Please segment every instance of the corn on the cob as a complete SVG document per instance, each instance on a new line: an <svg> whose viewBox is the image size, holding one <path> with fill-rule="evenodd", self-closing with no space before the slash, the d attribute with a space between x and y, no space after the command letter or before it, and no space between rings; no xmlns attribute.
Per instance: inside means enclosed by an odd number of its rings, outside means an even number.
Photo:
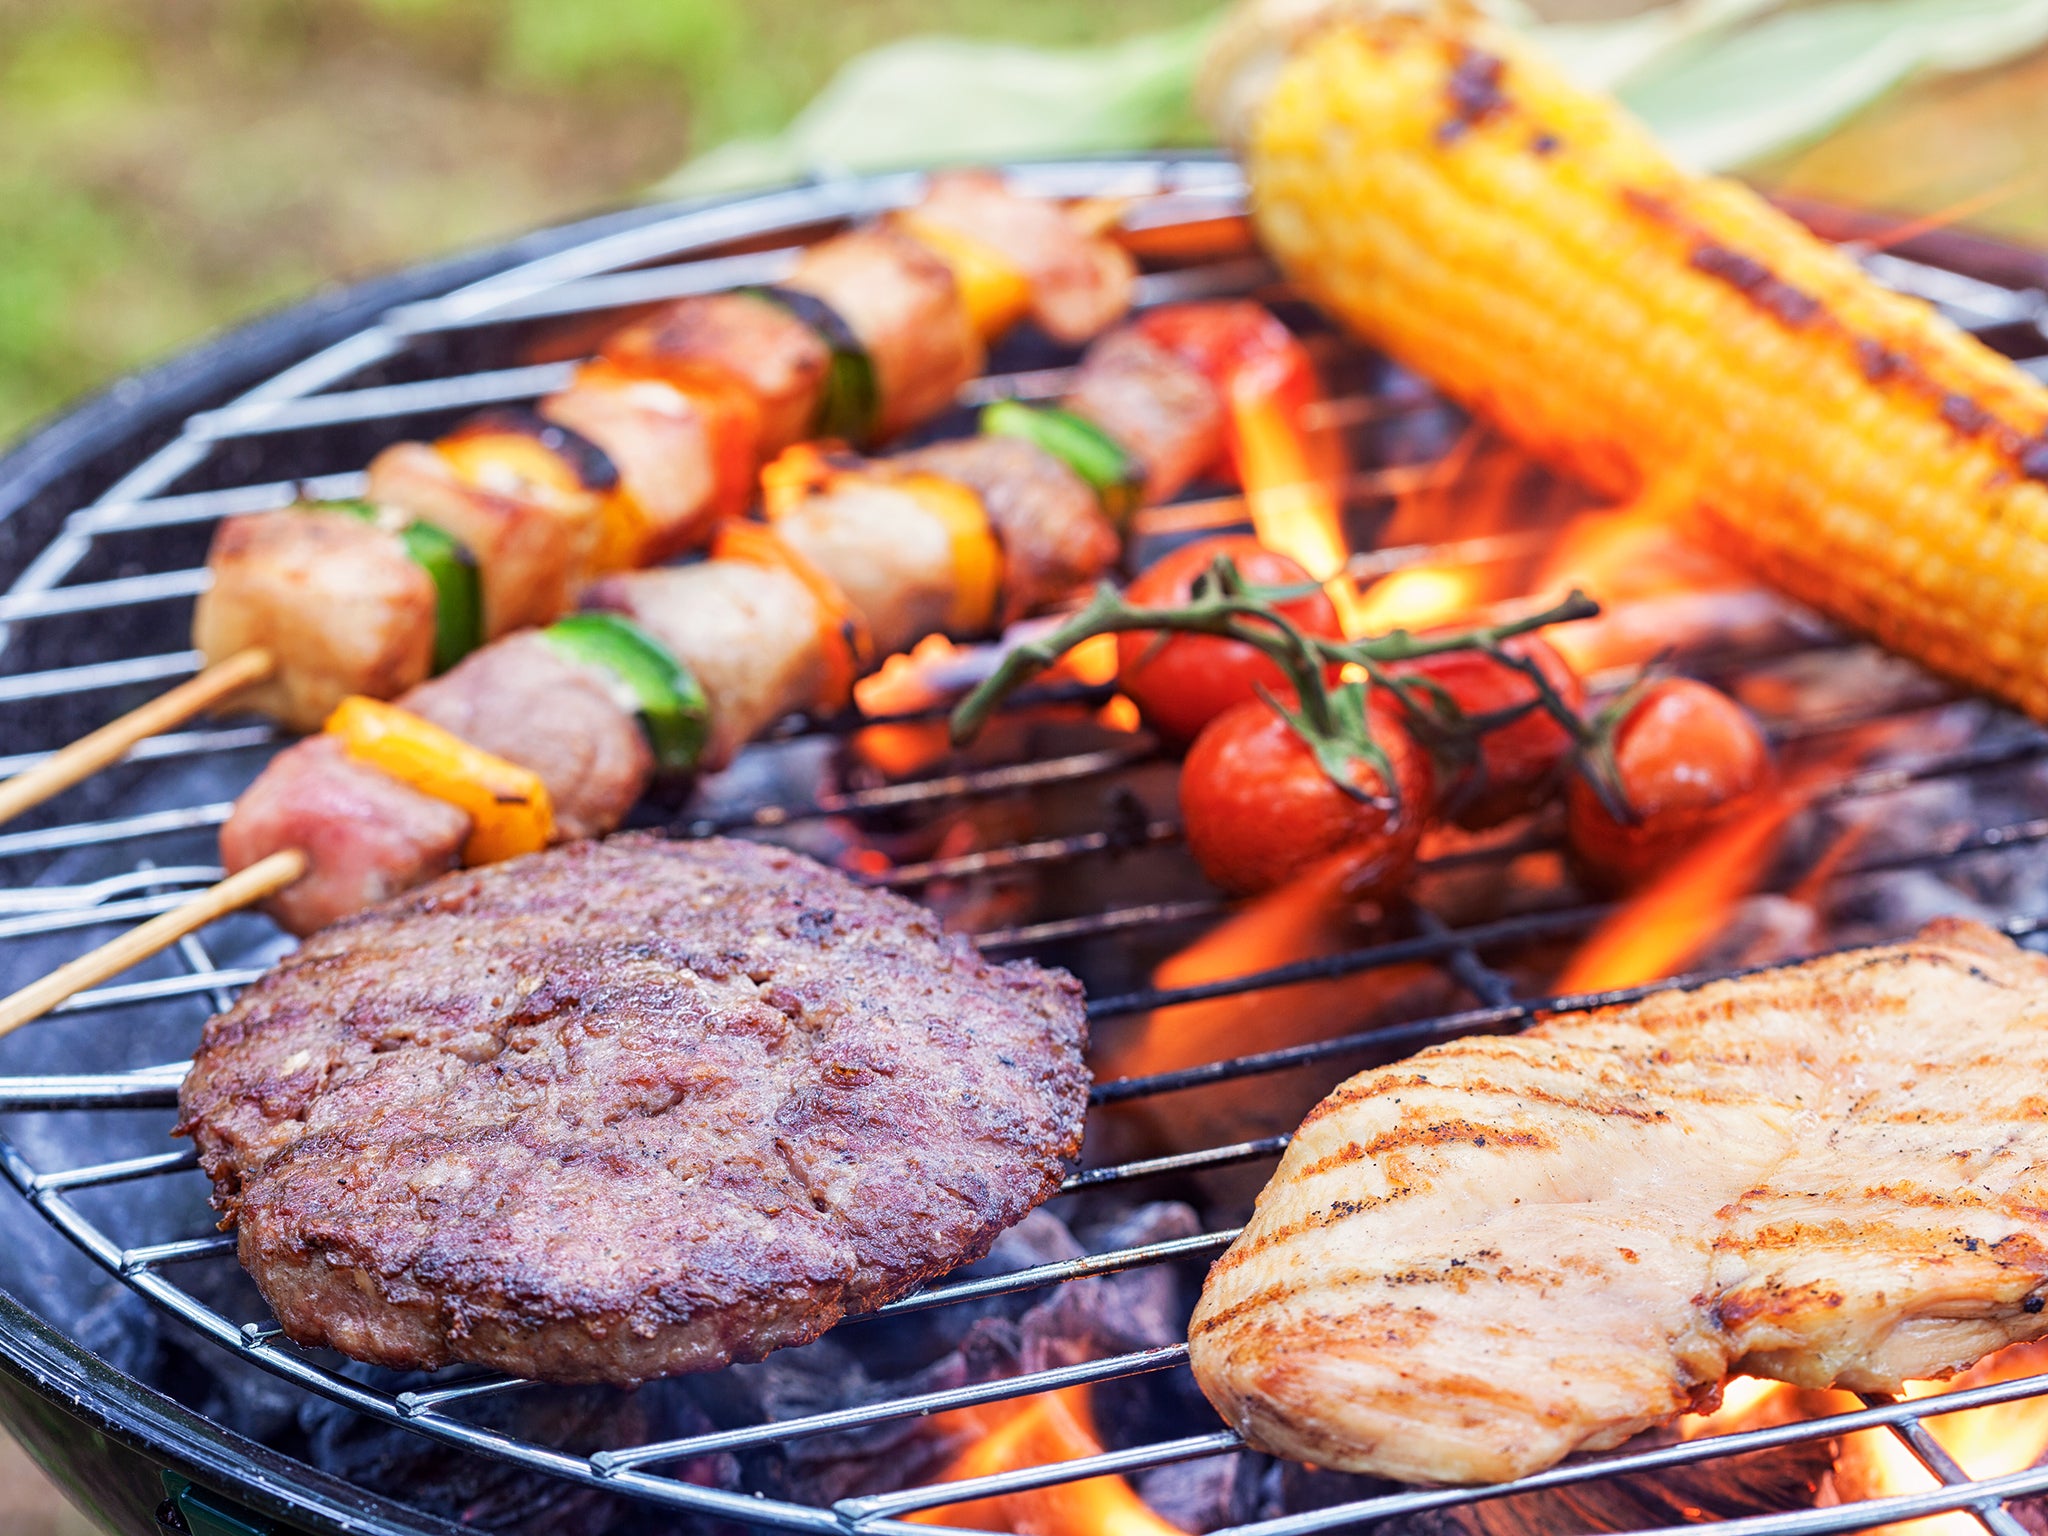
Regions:
<svg viewBox="0 0 2048 1536"><path fill-rule="evenodd" d="M1690 507L1767 581L1933 667L2048 718L2048 389L1917 302L1884 291L1851 262L1739 185L1681 172L1615 103L1573 87L1518 39L1459 8L1278 1L1289 34L1223 86L1247 112L1246 152L1258 229L1284 270L1343 321L1598 490Z"/></svg>

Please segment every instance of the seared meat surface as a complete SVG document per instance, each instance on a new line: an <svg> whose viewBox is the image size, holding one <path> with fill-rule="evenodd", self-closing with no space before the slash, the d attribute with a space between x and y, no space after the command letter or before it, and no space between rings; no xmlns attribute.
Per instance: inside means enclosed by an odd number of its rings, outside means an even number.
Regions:
<svg viewBox="0 0 2048 1536"><path fill-rule="evenodd" d="M1217 391L1196 368L1131 326L1107 333L1084 355L1073 388L1062 404L1098 424L1141 462L1146 472L1146 500L1162 503L1211 466L1224 450L1225 407Z"/></svg>
<svg viewBox="0 0 2048 1536"><path fill-rule="evenodd" d="M197 600L193 620L194 643L210 665L259 644L271 650L278 663L274 678L239 695L237 703L272 714L293 731L317 730L341 699L354 692L389 698L427 677L431 669L437 600L432 581L392 531L344 513L305 507L228 518L217 529L208 558L213 584Z"/></svg>
<svg viewBox="0 0 2048 1536"><path fill-rule="evenodd" d="M984 1254L998 1233L1055 1192L1080 1139L1087 1086L1081 992L1065 973L988 962L924 910L779 849L722 839L684 844L626 835L456 874L321 932L211 1022L182 1093L180 1133L193 1137L246 1265L291 1337L389 1367L430 1368L461 1359L549 1380L626 1382L762 1357Z"/></svg>
<svg viewBox="0 0 2048 1536"><path fill-rule="evenodd" d="M808 248L785 286L823 299L846 321L872 360L882 401L875 435L885 439L941 412L981 369L984 348L958 295L954 274L940 259L914 240L887 228L865 228Z"/></svg>
<svg viewBox="0 0 2048 1536"><path fill-rule="evenodd" d="M1010 191L999 172L966 168L934 175L914 215L919 221L951 227L999 253L1028 278L1032 293L1032 317L1051 337L1070 344L1082 343L1119 319L1129 307L1136 269L1131 257L1115 243L1088 233L1064 208L1043 199L1024 197Z"/></svg>
<svg viewBox="0 0 2048 1536"><path fill-rule="evenodd" d="M534 771L547 787L559 836L565 839L599 836L616 828L631 809L653 770L652 755L636 716L618 696L619 685L601 669L569 659L536 633L524 632L472 653L449 672L409 691L400 701L403 707L479 747Z"/></svg>
<svg viewBox="0 0 2048 1536"><path fill-rule="evenodd" d="M1190 1327L1193 1368L1205 1394L1257 1447L1331 1468L1447 1483L1531 1474L1576 1450L1607 1448L1708 1398L1731 1372L1873 1392L1948 1373L2003 1345L2048 1334L2048 1121L2040 1086L2048 1069L2048 961L1973 923L1937 922L1908 944L1851 953L1546 1022L1518 1037L1460 1039L1346 1081L1308 1116L1243 1233L1211 1272Z"/></svg>
<svg viewBox="0 0 2048 1536"><path fill-rule="evenodd" d="M707 694L713 726L701 763L707 771L725 766L744 744L786 714L813 707L826 683L825 642L818 602L798 578L785 571L733 560L710 560L682 566L616 573L599 580L583 595L585 608L618 613L639 623L691 671Z"/></svg>
<svg viewBox="0 0 2048 1536"><path fill-rule="evenodd" d="M238 799L219 836L223 865L231 874L285 849L301 849L309 858L309 873L264 902L264 910L289 932L304 935L456 867L472 824L466 812L348 756L338 737L322 734L306 738L282 750Z"/></svg>
<svg viewBox="0 0 2048 1536"><path fill-rule="evenodd" d="M1001 622L1008 624L1113 568L1122 549L1117 531L1102 511L1096 493L1064 463L1041 448L1017 438L985 435L929 445L897 456L887 462L909 469L931 473L966 485L978 494L1001 543L1004 560Z"/></svg>

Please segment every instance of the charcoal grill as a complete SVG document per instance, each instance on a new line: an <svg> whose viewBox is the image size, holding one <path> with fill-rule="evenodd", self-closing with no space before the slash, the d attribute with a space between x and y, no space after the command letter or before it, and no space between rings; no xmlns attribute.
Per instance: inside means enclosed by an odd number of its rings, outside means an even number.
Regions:
<svg viewBox="0 0 2048 1536"><path fill-rule="evenodd" d="M479 1410L543 1387L473 1374L408 1385L291 1346L236 1280L231 1239L207 1229L192 1157L163 1139L196 1024L257 974L281 943L261 918L236 917L0 1045L0 1167L9 1183L0 1321L0 1415L102 1520L121 1530L426 1532L455 1527L313 1464L287 1433L266 1445L230 1427L215 1373L283 1423L308 1404L532 1473L535 1486L598 1489L641 1511L639 1529L738 1527L916 1536L909 1514L973 1498L1235 1454L1240 1442L1210 1418L1076 1460L817 1503L700 1485L675 1470L714 1454L785 1445L1058 1388L1186 1371L1181 1343L821 1411L578 1450L509 1432ZM297 490L350 495L373 448L487 403L526 401L558 386L595 324L667 297L777 276L802 241L914 197L917 177L886 176L608 217L300 307L124 385L43 430L0 462L0 775L12 771L197 667L183 640L211 525L223 515L281 504ZM893 777L845 771L859 721L788 726L704 800L647 814L684 831L734 830L789 839L897 834L973 806L1066 793L1105 813L1063 829L1008 822L1005 836L898 861L878 878L913 892L1028 874L1053 881L984 936L1004 952L1038 952L1082 970L1098 1025L1191 1001L1262 995L1284 1012L1296 986L1423 965L1442 977L1449 1008L1097 1084L1104 1112L1272 1073L1338 1074L1458 1033L1512 1029L1551 1005L1501 955L1583 936L1608 909L1577 899L1471 923L1412 907L1331 951L1179 987L1151 987L1148 963L1224 916L1175 848L1169 779L1143 737L1088 731L1086 711L1103 697L1080 682L1027 708L1066 708L1066 734L1022 731L1001 751ZM275 742L268 727L231 723L175 731L0 836L0 989L8 990L217 877L210 834ZM1728 1521L1741 1532L1825 1532L1959 1509L2001 1536L2027 1529L2008 1502L2048 1492L2048 1467L1974 1482L1927 1433L1929 1416L2048 1393L2040 1376L1912 1402L1873 1398L1848 1415L1571 1461L1510 1491L1563 1488L1879 1428L1897 1435L1939 1484L1924 1494ZM1250 291L1286 307L1294 302L1246 241L1236 167L1194 155L1019 166L1018 182L1055 195L1127 197L1150 256L1139 302ZM1348 429L1358 470L1347 510L1364 577L1460 552L1372 546L1392 498L1455 475L1458 418L1414 379L1362 354L1293 306L1338 387L1328 418ZM2013 248L1951 234L1864 256L1872 269L2038 369L2048 362L2048 267ZM1174 1264L1193 1276L1233 1235L1210 1231L933 1284L885 1310L902 1319ZM1841 803L2048 761L2048 734L1989 708L1972 739L1840 778L1825 795ZM1068 1182L1076 1197L1271 1165L1285 1136L1265 1134L1091 1163ZM1922 846L1851 858L1834 873L1944 868L1975 857L2040 863L2048 819L2017 816L1944 827ZM1456 1510L1504 1490L1389 1490L1238 1524L1230 1536L1294 1536ZM962 402L1057 393L1068 358L1029 340L1006 345ZM1141 532L1156 541L1242 521L1242 503L1214 488L1151 515ZM1502 867L1530 851L1527 840L1447 854L1439 863ZM2003 912L2005 931L2023 939L2048 924L2048 905L2032 901ZM1874 227L1825 209L1804 212L1826 235L1850 241ZM1849 644L1813 624L1765 658ZM1776 720L1788 740L1841 728L1840 719ZM160 1333L144 1359L123 1343L153 1317ZM1759 660L1740 654L1702 661L1729 673ZM836 1331L857 1353L865 1321Z"/></svg>

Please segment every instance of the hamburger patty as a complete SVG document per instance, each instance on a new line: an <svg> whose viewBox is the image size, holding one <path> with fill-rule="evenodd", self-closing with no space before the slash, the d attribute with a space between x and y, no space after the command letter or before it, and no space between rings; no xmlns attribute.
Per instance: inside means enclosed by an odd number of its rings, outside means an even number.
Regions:
<svg viewBox="0 0 2048 1536"><path fill-rule="evenodd" d="M1063 972L988 961L924 910L779 849L725 839L678 843L633 834L453 874L318 933L210 1023L182 1094L179 1133L193 1137L244 1262L290 1337L384 1366L424 1369L466 1360L541 1379L622 1383L721 1365L815 1338L845 1313L869 1310L987 1251L997 1234L1054 1193L1080 1143L1088 1080L1080 985Z"/></svg>

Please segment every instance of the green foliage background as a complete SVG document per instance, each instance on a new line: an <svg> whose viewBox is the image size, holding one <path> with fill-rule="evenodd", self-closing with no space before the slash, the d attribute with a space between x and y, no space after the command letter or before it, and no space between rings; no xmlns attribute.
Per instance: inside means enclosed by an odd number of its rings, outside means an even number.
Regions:
<svg viewBox="0 0 2048 1536"><path fill-rule="evenodd" d="M0 0L0 443L62 402L223 324L331 284L639 196L658 185L704 190L823 169L1183 140L1195 130L1184 88L1219 0L503 0ZM1975 221L2038 239L2048 235L2048 0L1492 0L1539 21L1544 46L1585 81L1615 88L1685 158L1803 191L1912 214L1971 200ZM925 42L869 53L883 43L931 34L1094 51L1059 54ZM820 88L855 54L869 56L820 100Z"/></svg>
<svg viewBox="0 0 2048 1536"><path fill-rule="evenodd" d="M218 326L329 284L633 197L705 145L778 128L851 56L888 39L926 30L1053 44L1096 42L1186 21L1213 11L1216 0L853 0L0 0L0 442L78 393Z"/></svg>

